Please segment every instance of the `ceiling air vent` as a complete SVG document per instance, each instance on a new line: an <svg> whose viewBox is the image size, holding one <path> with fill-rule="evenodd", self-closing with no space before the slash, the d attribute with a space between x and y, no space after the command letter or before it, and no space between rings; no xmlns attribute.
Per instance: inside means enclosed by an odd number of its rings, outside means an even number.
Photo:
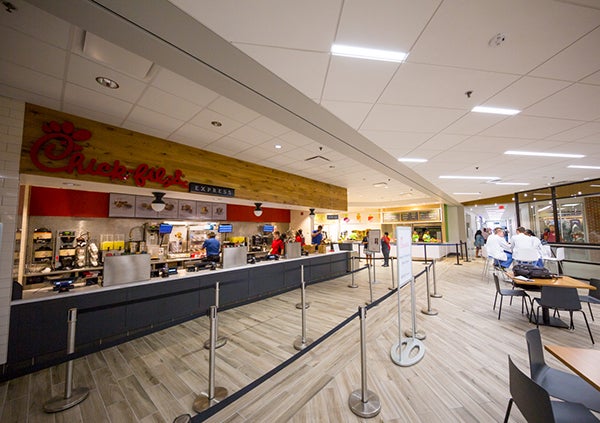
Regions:
<svg viewBox="0 0 600 423"><path fill-rule="evenodd" d="M325 157L321 156L322 155L318 155L316 156L310 157L304 160L307 162L308 162L319 164L323 164L328 163L331 161Z"/></svg>

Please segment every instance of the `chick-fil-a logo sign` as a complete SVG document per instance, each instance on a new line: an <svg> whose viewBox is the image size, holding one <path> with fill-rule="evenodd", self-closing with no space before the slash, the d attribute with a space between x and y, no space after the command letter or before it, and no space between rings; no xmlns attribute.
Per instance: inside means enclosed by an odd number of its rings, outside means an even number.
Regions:
<svg viewBox="0 0 600 423"><path fill-rule="evenodd" d="M42 125L42 129L45 134L36 141L31 148L30 155L32 161L36 167L43 171L52 173L63 172L71 174L75 172L81 175L105 176L115 181L124 181L131 178L137 186L144 187L148 181L160 184L165 188L174 185L188 189L188 181L181 179L185 176L182 171L177 168L172 175L168 175L164 167L151 167L146 164L140 164L135 168L131 169L121 164L119 160L115 160L111 163L101 162L93 158L87 160L83 152L83 148L79 143L90 139L92 135L88 129L76 129L72 122L66 121L62 124L52 121ZM44 157L52 162L61 162L55 166L43 164L39 157Z"/></svg>

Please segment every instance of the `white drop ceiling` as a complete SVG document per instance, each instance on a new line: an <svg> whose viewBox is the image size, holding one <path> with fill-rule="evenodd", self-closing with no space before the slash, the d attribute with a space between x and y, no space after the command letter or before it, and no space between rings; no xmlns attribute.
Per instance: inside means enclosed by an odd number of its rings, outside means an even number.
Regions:
<svg viewBox="0 0 600 423"><path fill-rule="evenodd" d="M9 13L0 8L0 94L296 174L347 188L350 208L410 205L436 201L452 204L511 193L554 183L600 177L599 170L566 168L571 164L600 166L600 0L392 0L364 1L220 0L54 0L10 0L17 9ZM402 64L332 56L329 51L333 43L409 52L407 60ZM507 149L585 154L581 159L518 157L503 154ZM505 182L528 182L529 186L498 185L479 180L440 180L439 175L494 176ZM469 110L477 105L522 109L517 116L476 114ZM113 91L96 84L97 75L117 80L121 88ZM398 163L401 157L428 159L426 163ZM501 33L506 40L498 46L488 42ZM386 181L387 189L372 186ZM454 192L481 193L460 196ZM308 160L318 155L327 159Z"/></svg>

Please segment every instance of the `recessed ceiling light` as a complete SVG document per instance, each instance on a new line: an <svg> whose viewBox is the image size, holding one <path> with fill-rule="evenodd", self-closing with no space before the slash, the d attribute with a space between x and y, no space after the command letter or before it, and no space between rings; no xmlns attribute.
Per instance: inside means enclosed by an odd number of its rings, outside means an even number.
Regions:
<svg viewBox="0 0 600 423"><path fill-rule="evenodd" d="M443 175L438 177L441 179L463 179L484 180L490 180L499 179L498 177L492 176L457 176L447 175Z"/></svg>
<svg viewBox="0 0 600 423"><path fill-rule="evenodd" d="M454 192L453 195L481 195L481 192Z"/></svg>
<svg viewBox="0 0 600 423"><path fill-rule="evenodd" d="M600 166L596 166L578 165L569 165L568 168L572 168L587 169L600 169Z"/></svg>
<svg viewBox="0 0 600 423"><path fill-rule="evenodd" d="M104 87L112 89L117 89L119 88L119 84L115 81L107 77L105 77L99 76L95 78L96 82Z"/></svg>
<svg viewBox="0 0 600 423"><path fill-rule="evenodd" d="M521 112L520 111L520 110L515 109L501 108L494 107L478 106L474 106L471 111L473 112L482 113L496 114L505 115L515 115Z"/></svg>
<svg viewBox="0 0 600 423"><path fill-rule="evenodd" d="M572 158L582 158L586 155L577 154L557 153L541 152L521 151L516 151L511 150L503 152L505 153L503 154L510 155L536 156L543 157L549 157Z"/></svg>
<svg viewBox="0 0 600 423"><path fill-rule="evenodd" d="M222 125L223 124L219 121L213 121L212 120L211 125L217 127L221 127Z"/></svg>
<svg viewBox="0 0 600 423"><path fill-rule="evenodd" d="M397 160L400 162L409 162L420 163L427 162L427 159L417 158L398 158Z"/></svg>
<svg viewBox="0 0 600 423"><path fill-rule="evenodd" d="M500 185L515 186L525 186L530 185L530 183L518 182L495 182L496 185Z"/></svg>
<svg viewBox="0 0 600 423"><path fill-rule="evenodd" d="M275 149L280 149L283 147L279 144L277 144L273 147L275 147Z"/></svg>
<svg viewBox="0 0 600 423"><path fill-rule="evenodd" d="M332 55L340 56L358 58L362 59L395 62L403 62L408 55L407 53L394 51L375 49L352 46L336 44L332 44L331 51Z"/></svg>
<svg viewBox="0 0 600 423"><path fill-rule="evenodd" d="M387 183L385 182L377 182L379 183L374 183L373 186L374 187L378 188L387 187Z"/></svg>

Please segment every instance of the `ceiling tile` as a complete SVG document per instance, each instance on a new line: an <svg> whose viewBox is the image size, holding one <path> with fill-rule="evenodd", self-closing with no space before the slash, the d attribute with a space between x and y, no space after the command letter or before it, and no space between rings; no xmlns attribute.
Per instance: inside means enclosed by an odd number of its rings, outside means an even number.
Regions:
<svg viewBox="0 0 600 423"><path fill-rule="evenodd" d="M354 129L357 129L363 122L373 105L372 103L350 102L326 101L322 101L321 105Z"/></svg>
<svg viewBox="0 0 600 423"><path fill-rule="evenodd" d="M248 144L253 145L259 145L273 138L272 136L263 132L246 125L230 133L229 136L230 137L240 140ZM272 146L277 143L273 142Z"/></svg>
<svg viewBox="0 0 600 423"><path fill-rule="evenodd" d="M158 128L154 128L144 124L129 120L123 123L122 127L144 134L160 138L166 139L170 132L166 130Z"/></svg>
<svg viewBox="0 0 600 423"><path fill-rule="evenodd" d="M209 109L204 109L188 122L196 126L216 132L223 135L229 134L244 125L236 120L228 116L221 114ZM212 125L211 122L218 122L222 124L219 126Z"/></svg>
<svg viewBox="0 0 600 423"><path fill-rule="evenodd" d="M442 134L437 134L426 141L419 146L419 149L428 150L445 150L450 148L456 145L465 140L468 137L464 135Z"/></svg>
<svg viewBox="0 0 600 423"><path fill-rule="evenodd" d="M233 42L244 42L253 44L286 47L306 50L329 51L334 36L342 2L338 0L323 2L319 0L305 0L301 2L272 0L265 0L258 2L240 2L236 0L224 0L217 2L206 0L169 0L183 10L227 40ZM247 19L252 16L251 22Z"/></svg>
<svg viewBox="0 0 600 423"><path fill-rule="evenodd" d="M217 98L219 95L213 91L205 87L191 81L186 78L175 73L167 69L160 68L151 83L151 85L176 96L184 99L192 103L202 106L206 106Z"/></svg>
<svg viewBox="0 0 600 423"><path fill-rule="evenodd" d="M419 133L396 131L382 131L366 130L360 132L365 136L384 150L395 149L407 152L420 145L433 135L432 133Z"/></svg>
<svg viewBox="0 0 600 423"><path fill-rule="evenodd" d="M361 127L361 130L386 130L412 132L423 132L428 133L440 131L456 120L466 112L459 110L419 107L400 106L377 104L373 109Z"/></svg>
<svg viewBox="0 0 600 423"><path fill-rule="evenodd" d="M577 81L600 70L600 54L598 54L598 46L600 46L600 26L593 31L580 39L532 71L531 75L564 80L569 81ZM572 66L575 62L578 66Z"/></svg>
<svg viewBox="0 0 600 423"><path fill-rule="evenodd" d="M22 89L0 84L0 95L5 97L28 102L46 107L60 111L61 105L60 101L54 98L45 97L33 92L22 90Z"/></svg>
<svg viewBox="0 0 600 423"><path fill-rule="evenodd" d="M250 160L243 158L245 153L241 153L252 149L254 147L250 144L227 136L219 139L207 145L204 149L213 152L220 154L229 155L241 155L242 160Z"/></svg>
<svg viewBox="0 0 600 423"><path fill-rule="evenodd" d="M0 75L0 83L19 88L43 96L51 98L60 98L62 94L63 83L61 79L37 72L24 67L0 60L0 68L2 68Z"/></svg>
<svg viewBox="0 0 600 423"><path fill-rule="evenodd" d="M127 119L128 123L130 121L156 129L163 131L168 135L176 130L183 125L183 121L176 119L140 106L134 106Z"/></svg>
<svg viewBox="0 0 600 423"><path fill-rule="evenodd" d="M556 93L570 85L569 82L539 78L527 77L527 76L518 80L497 94L485 101L482 105L493 107L498 107L511 108L519 110L523 110L532 105Z"/></svg>
<svg viewBox="0 0 600 423"><path fill-rule="evenodd" d="M146 84L129 76L75 54L71 54L67 77L67 81L80 86L100 93L109 96L132 103L135 103L140 97L146 87ZM97 83L95 78L99 76L107 77L116 81L119 85L119 89L109 89Z"/></svg>
<svg viewBox="0 0 600 423"><path fill-rule="evenodd" d="M590 122L559 133L548 137L549 140L564 141L574 141L584 139L589 137L596 142L600 142L600 122Z"/></svg>
<svg viewBox="0 0 600 423"><path fill-rule="evenodd" d="M299 50L294 50L268 46L252 45L237 43L237 47L285 81L310 98L320 98L322 91L330 57L329 53Z"/></svg>
<svg viewBox="0 0 600 423"><path fill-rule="evenodd" d="M372 103L376 101L391 78L398 67L397 63L342 57L332 57L330 67L328 72L323 95L323 100L330 101L348 101Z"/></svg>
<svg viewBox="0 0 600 423"><path fill-rule="evenodd" d="M247 125L260 131L271 135L277 137L286 133L290 132L290 129L264 116L261 116L251 122Z"/></svg>
<svg viewBox="0 0 600 423"><path fill-rule="evenodd" d="M449 134L472 135L476 134L490 127L507 118L506 116L469 112L443 130L444 133Z"/></svg>
<svg viewBox="0 0 600 423"><path fill-rule="evenodd" d="M513 75L449 67L426 65L421 64L405 63L399 69L381 97L380 102L390 104L441 107L462 109L469 110L514 82L518 77ZM470 98L464 93L471 90Z"/></svg>
<svg viewBox="0 0 600 423"><path fill-rule="evenodd" d="M221 96L209 104L208 108L219 113L223 114L243 123L247 123L259 117L260 115L252 110L241 105L225 97Z"/></svg>
<svg viewBox="0 0 600 423"><path fill-rule="evenodd" d="M2 59L9 62L49 75L59 78L63 77L65 70L66 51L35 39L29 36L8 28L0 26L0 49L2 52Z"/></svg>
<svg viewBox="0 0 600 423"><path fill-rule="evenodd" d="M520 114L504 120L483 132L479 135L519 138L541 139L574 127L582 123L582 122L567 120L561 120L541 117L527 116Z"/></svg>
<svg viewBox="0 0 600 423"><path fill-rule="evenodd" d="M80 106L103 113L120 117L124 119L130 111L133 105L125 101L76 85L69 83L65 85L64 101L75 106Z"/></svg>
<svg viewBox="0 0 600 423"><path fill-rule="evenodd" d="M525 113L529 115L552 117L563 119L594 120L600 118L600 86L596 86L584 84L574 84L569 87L526 109Z"/></svg>
<svg viewBox="0 0 600 423"><path fill-rule="evenodd" d="M186 123L177 130L177 131L170 135L169 139L175 141L198 148L202 148L223 136L223 135L205 128L201 128L191 124Z"/></svg>
<svg viewBox="0 0 600 423"><path fill-rule="evenodd" d="M62 111L68 113L78 116L104 123L113 126L120 127L120 126L124 119L121 117L106 113L104 113L94 109L90 109L83 107L80 105L74 105L66 102L62 108Z"/></svg>
<svg viewBox="0 0 600 423"><path fill-rule="evenodd" d="M154 111L165 114L169 116L180 120L187 121L199 112L202 108L202 106L189 102L181 98L150 86L144 93L138 102L138 104Z"/></svg>
<svg viewBox="0 0 600 423"><path fill-rule="evenodd" d="M600 85L600 71L598 71L588 77L581 80L582 83L598 85Z"/></svg>

